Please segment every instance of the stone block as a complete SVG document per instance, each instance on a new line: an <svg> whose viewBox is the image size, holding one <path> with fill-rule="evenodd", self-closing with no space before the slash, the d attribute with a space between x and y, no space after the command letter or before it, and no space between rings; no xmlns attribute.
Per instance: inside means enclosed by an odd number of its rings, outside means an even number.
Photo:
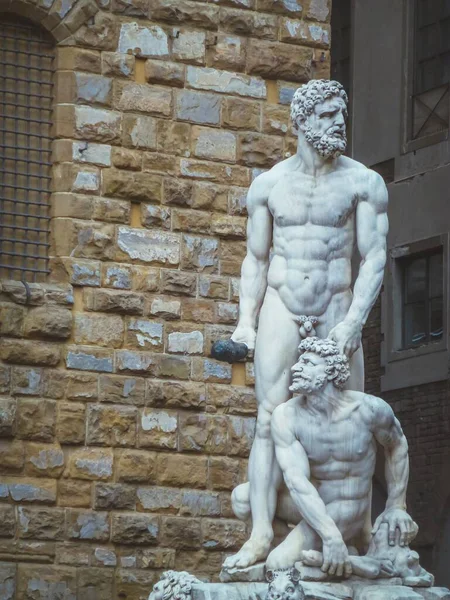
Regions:
<svg viewBox="0 0 450 600"><path fill-rule="evenodd" d="M258 75L265 78L274 79L286 79L292 81L305 82L309 80L311 76L311 63L313 56L312 49L301 47L294 47L288 44L251 39L249 45L247 56L247 72L253 75Z"/></svg>
<svg viewBox="0 0 450 600"><path fill-rule="evenodd" d="M236 137L232 132L200 127L193 127L192 131L194 155L200 158L205 158L209 160L216 160L232 162L236 162L237 150L237 146Z"/></svg>
<svg viewBox="0 0 450 600"><path fill-rule="evenodd" d="M224 126L233 129L243 129L255 131L260 130L261 111L261 107L258 102L230 97L224 100L222 115L222 122Z"/></svg>
<svg viewBox="0 0 450 600"><path fill-rule="evenodd" d="M224 277L203 275L199 275L199 296L208 298L219 299L228 299L229 295L229 279Z"/></svg>
<svg viewBox="0 0 450 600"><path fill-rule="evenodd" d="M121 134L121 125L122 115L118 112L84 106L75 106L75 137L79 139L95 141L104 143L107 142L119 142Z"/></svg>
<svg viewBox="0 0 450 600"><path fill-rule="evenodd" d="M218 70L211 68L188 66L186 74L186 80L189 87L200 90L205 90L228 94L232 94L260 99L266 98L267 92L265 82L261 79L257 78L225 71ZM253 73L257 72L254 68Z"/></svg>
<svg viewBox="0 0 450 600"><path fill-rule="evenodd" d="M75 162L87 163L102 166L111 166L111 145L99 144L88 142L79 142L73 142L72 147L72 157Z"/></svg>
<svg viewBox="0 0 450 600"><path fill-rule="evenodd" d="M193 233L197 233L206 234L210 233L210 227L211 217L210 213L194 210L179 210L172 209L172 227L174 231L185 231Z"/></svg>
<svg viewBox="0 0 450 600"><path fill-rule="evenodd" d="M171 212L168 208L142 203L141 206L141 222L144 227L150 228L159 228L167 230L171 228Z"/></svg>
<svg viewBox="0 0 450 600"><path fill-rule="evenodd" d="M93 560L92 564L99 566L104 566L115 567L117 564L117 557L116 553L112 550L105 548L97 547L94 552ZM104 570L101 571L104 572Z"/></svg>
<svg viewBox="0 0 450 600"><path fill-rule="evenodd" d="M290 111L288 107L276 105L268 104L263 109L263 120L262 127L264 133L281 135L287 133L290 121Z"/></svg>
<svg viewBox="0 0 450 600"><path fill-rule="evenodd" d="M151 300L150 313L151 315L169 320L175 320L180 318L181 314L181 302L178 300L170 300L162 297L158 297Z"/></svg>
<svg viewBox="0 0 450 600"><path fill-rule="evenodd" d="M8 339L3 338L0 348L0 358L8 363L50 366L55 366L59 363L61 355L61 350L59 345L42 342L37 343L30 340Z"/></svg>
<svg viewBox="0 0 450 600"><path fill-rule="evenodd" d="M150 19L166 21L177 24L186 24L216 30L219 22L219 12L217 7L198 3L188 0L150 0Z"/></svg>
<svg viewBox="0 0 450 600"><path fill-rule="evenodd" d="M113 351L108 349L98 349L84 346L84 347L69 346L67 350L66 359L66 365L67 369L72 369L103 372L113 372Z"/></svg>
<svg viewBox="0 0 450 600"><path fill-rule="evenodd" d="M145 511L177 514L181 506L181 498L182 494L180 490L169 488L153 487L141 487L137 489L137 495L139 503L139 509Z"/></svg>
<svg viewBox="0 0 450 600"><path fill-rule="evenodd" d="M77 344L91 344L101 346L116 348L121 347L124 333L124 325L121 316L96 315L92 315L84 313L76 313L74 321L74 342Z"/></svg>
<svg viewBox="0 0 450 600"><path fill-rule="evenodd" d="M249 173L246 168L238 166L207 161L203 161L191 159L180 159L180 176L195 179L206 180L222 184L230 184L246 186L249 179Z"/></svg>
<svg viewBox="0 0 450 600"><path fill-rule="evenodd" d="M106 312L115 312L127 315L139 315L143 313L144 305L144 299L143 295L135 292L117 290L95 289L87 289L84 294L85 306L87 310Z"/></svg>
<svg viewBox="0 0 450 600"><path fill-rule="evenodd" d="M216 409L220 409L229 414L238 414L255 416L257 407L254 389L241 386L214 384L207 384L206 388L207 396L207 403L213 405Z"/></svg>
<svg viewBox="0 0 450 600"><path fill-rule="evenodd" d="M239 462L235 459L224 457L212 457L209 458L209 483L213 490L233 490L238 483L239 475Z"/></svg>
<svg viewBox="0 0 450 600"><path fill-rule="evenodd" d="M204 359L200 358L194 358L192 379L196 381L203 381L213 383L231 383L231 365L208 358Z"/></svg>
<svg viewBox="0 0 450 600"><path fill-rule="evenodd" d="M129 223L130 219L130 213L131 203L127 200L118 200L107 198L95 198L94 203L94 218L98 220L117 223Z"/></svg>
<svg viewBox="0 0 450 600"><path fill-rule="evenodd" d="M170 89L161 88L146 84L132 83L127 82L121 85L117 92L118 97L115 103L117 109L123 111L143 112L143 113L169 117L171 115L172 105L172 93Z"/></svg>
<svg viewBox="0 0 450 600"><path fill-rule="evenodd" d="M22 439L47 442L52 441L55 433L56 415L56 402L52 400L37 399L19 398L17 406L17 436Z"/></svg>
<svg viewBox="0 0 450 600"><path fill-rule="evenodd" d="M218 271L218 267L219 259L218 255L219 245L217 239L212 238L200 237L189 235L183 235L182 240L182 247L181 268L208 273L213 273Z"/></svg>
<svg viewBox="0 0 450 600"><path fill-rule="evenodd" d="M54 504L56 501L56 481L45 479L35 479L28 477L25 479L16 478L12 479L3 478L2 484L7 489L12 500L22 503L35 503Z"/></svg>
<svg viewBox="0 0 450 600"><path fill-rule="evenodd" d="M207 484L208 463L207 458L203 456L199 457L179 454L167 454L157 453L157 479L159 484L175 487L205 488Z"/></svg>
<svg viewBox="0 0 450 600"><path fill-rule="evenodd" d="M148 515L132 513L131 514L123 513L115 513L112 518L112 533L111 540L116 543L131 545L137 544L154 545L158 542L159 528L159 517Z"/></svg>
<svg viewBox="0 0 450 600"><path fill-rule="evenodd" d="M138 349L157 351L163 351L163 326L161 323L157 323L144 319L139 319L131 318L128 323L125 342L128 347L132 347Z"/></svg>
<svg viewBox="0 0 450 600"><path fill-rule="evenodd" d="M69 466L69 476L75 479L94 480L107 480L111 478L113 473L113 455L111 450L88 448L81 448L76 450L70 455Z"/></svg>
<svg viewBox="0 0 450 600"><path fill-rule="evenodd" d="M219 302L216 306L217 319L218 323L233 324L238 320L238 307L236 304Z"/></svg>
<svg viewBox="0 0 450 600"><path fill-rule="evenodd" d="M178 179L173 179L165 178L164 183L163 202L168 205L183 206L189 206L192 200L193 184L189 181L185 181Z"/></svg>
<svg viewBox="0 0 450 600"><path fill-rule="evenodd" d="M99 401L123 404L138 405L144 405L144 398L145 391L144 384L144 380L139 378L102 375L99 379Z"/></svg>
<svg viewBox="0 0 450 600"><path fill-rule="evenodd" d="M186 413L179 416L179 446L182 451L201 452L211 454L226 454L228 450L228 427L227 418L222 415L193 414Z"/></svg>
<svg viewBox="0 0 450 600"><path fill-rule="evenodd" d="M190 150L190 132L191 126L187 123L162 121L160 120L157 127L157 136L158 140L157 145L158 150L167 153L177 155L186 155ZM149 161L149 158L153 155L146 155L146 165ZM166 157L165 161L167 162L168 158Z"/></svg>
<svg viewBox="0 0 450 600"><path fill-rule="evenodd" d="M212 184L200 182L193 183L193 192L189 204L192 208L217 211L218 212L227 212L227 196L228 188Z"/></svg>
<svg viewBox="0 0 450 600"><path fill-rule="evenodd" d="M87 444L118 447L129 446L134 446L136 439L136 421L137 411L135 407L128 406L108 405L98 405L90 404L88 407L86 420L87 428L86 438Z"/></svg>
<svg viewBox="0 0 450 600"><path fill-rule="evenodd" d="M159 290L160 282L160 270L156 268L151 268L143 266L133 266L132 270L133 274L132 282L133 288L137 291L150 292L154 292Z"/></svg>
<svg viewBox="0 0 450 600"><path fill-rule="evenodd" d="M165 381L146 379L146 399L148 404L155 407L168 408L195 409L203 409L205 406L206 395L205 394L205 385L197 382Z"/></svg>
<svg viewBox="0 0 450 600"><path fill-rule="evenodd" d="M14 506L8 505L0 505L0 537L14 537L16 532L16 524L15 511ZM0 570L0 593L2 588L1 575L1 567Z"/></svg>
<svg viewBox="0 0 450 600"><path fill-rule="evenodd" d="M151 372L151 376L165 378L186 380L190 378L191 366L191 361L190 357L184 356L179 356L166 354L162 354Z"/></svg>
<svg viewBox="0 0 450 600"><path fill-rule="evenodd" d="M65 506L75 508L89 508L91 504L91 481L86 481L67 479L60 479L58 483L58 501L60 506Z"/></svg>
<svg viewBox="0 0 450 600"><path fill-rule="evenodd" d="M179 517L162 517L161 541L163 545L177 549L196 549L200 548L202 540L202 533L199 519Z"/></svg>
<svg viewBox="0 0 450 600"><path fill-rule="evenodd" d="M270 167L282 159L283 139L277 136L270 136L253 133L246 133L239 136L240 154L241 161L248 165L260 167Z"/></svg>
<svg viewBox="0 0 450 600"><path fill-rule="evenodd" d="M59 47L56 58L56 67L57 71L79 71L97 73L101 73L101 57L100 52L92 51L81 48L67 47Z"/></svg>
<svg viewBox="0 0 450 600"><path fill-rule="evenodd" d="M200 65L204 64L206 52L206 34L202 31L194 31L174 29L173 34L172 54L175 60Z"/></svg>
<svg viewBox="0 0 450 600"><path fill-rule="evenodd" d="M81 73L74 73L75 79L75 99L77 103L90 105L94 104L109 105L111 104L112 91L112 79L101 75Z"/></svg>
<svg viewBox="0 0 450 600"><path fill-rule="evenodd" d="M134 173L116 169L108 169L103 172L103 194L123 198L133 201L147 201L160 202L161 194L161 185L162 181L159 176L147 173Z"/></svg>
<svg viewBox="0 0 450 600"><path fill-rule="evenodd" d="M43 390L44 374L43 369L39 368L33 368L16 366L12 368L12 373L11 390L14 395L31 395L36 396L40 395Z"/></svg>
<svg viewBox="0 0 450 600"><path fill-rule="evenodd" d="M143 161L143 170L166 175L175 175L178 169L178 164L177 157L164 154L157 153L145 153Z"/></svg>
<svg viewBox="0 0 450 600"><path fill-rule="evenodd" d="M152 117L140 115L124 115L123 126L123 144L128 147L142 149L147 149L152 150L156 149L157 137L157 121Z"/></svg>
<svg viewBox="0 0 450 600"><path fill-rule="evenodd" d="M155 571L143 570L139 570L135 569L137 560L135 555L128 554L120 559L123 566L128 568L117 569L115 582L116 592L119 598L126 598L130 600L140 600L147 597L154 584L158 581L159 577Z"/></svg>
<svg viewBox="0 0 450 600"><path fill-rule="evenodd" d="M247 417L229 416L229 440L230 444L229 453L232 456L239 456L245 458L249 456L255 433L256 419Z"/></svg>
<svg viewBox="0 0 450 600"><path fill-rule="evenodd" d="M236 550L240 548L247 538L246 526L242 521L221 519L222 520L206 519L202 519L203 543L203 547L210 550Z"/></svg>
<svg viewBox="0 0 450 600"><path fill-rule="evenodd" d="M107 512L100 512L77 510L71 509L67 511L66 524L67 537L70 539L108 541L110 534L109 518Z"/></svg>
<svg viewBox="0 0 450 600"><path fill-rule="evenodd" d="M140 554L140 562L142 567L148 569L170 569L175 567L175 558L176 554L174 549L155 548L157 549L150 548L148 549L143 549Z"/></svg>
<svg viewBox="0 0 450 600"><path fill-rule="evenodd" d="M65 515L64 510L52 507L52 509L38 508L18 507L18 534L20 538L29 538L41 540L64 540L64 532Z"/></svg>
<svg viewBox="0 0 450 600"><path fill-rule="evenodd" d="M184 302L182 306L182 319L186 321L192 321L202 323L207 323L214 320L214 310L215 306L213 301L202 299L189 299Z"/></svg>
<svg viewBox="0 0 450 600"><path fill-rule="evenodd" d="M5 336L18 337L22 337L23 323L25 315L25 311L22 307L12 304L2 304L0 307L0 335Z"/></svg>
<svg viewBox="0 0 450 600"><path fill-rule="evenodd" d="M28 443L26 446L26 453L25 474L33 476L40 476L53 478L57 478L63 473L65 461L64 455L59 444L54 444Z"/></svg>
<svg viewBox="0 0 450 600"><path fill-rule="evenodd" d="M245 217L225 215L214 215L212 219L211 232L219 236L219 237L230 238L245 239L246 235L246 221Z"/></svg>
<svg viewBox="0 0 450 600"><path fill-rule="evenodd" d="M94 400L98 397L97 388L98 376L94 374L79 372L68 372L54 371L46 382L48 390L44 389L44 395L51 397L55 397L59 398L58 390L65 386L64 394L68 400Z"/></svg>
<svg viewBox="0 0 450 600"><path fill-rule="evenodd" d="M99 510L135 509L136 504L136 491L135 487L128 485L115 483L111 484L97 483L99 484L95 484L94 493L94 509Z"/></svg>
<svg viewBox="0 0 450 600"><path fill-rule="evenodd" d="M60 264L64 270L68 277L68 281L73 285L78 286L85 286L100 287L100 263L96 261L79 259L67 259L63 258Z"/></svg>
<svg viewBox="0 0 450 600"><path fill-rule="evenodd" d="M258 12L253 12L236 9L222 8L220 14L220 20L221 26L229 32L239 35L248 36L252 36L260 38L273 40L277 39L278 27L278 17Z"/></svg>
<svg viewBox="0 0 450 600"><path fill-rule="evenodd" d="M4 364L0 364L0 393L8 393L10 387L11 369L9 365Z"/></svg>
<svg viewBox="0 0 450 600"><path fill-rule="evenodd" d="M135 57L128 54L117 52L102 52L102 62L101 66L103 75L113 77L123 77L130 78L133 76L135 67Z"/></svg>
<svg viewBox="0 0 450 600"><path fill-rule="evenodd" d="M173 353L194 354L203 354L203 334L199 331L193 331L191 332L173 332L168 335L168 351Z"/></svg>
<svg viewBox="0 0 450 600"><path fill-rule="evenodd" d="M104 272L103 285L106 287L110 287L115 289L119 289L128 290L132 288L132 268L127 266L122 266L115 264L104 266Z"/></svg>
<svg viewBox="0 0 450 600"><path fill-rule="evenodd" d="M141 413L138 419L138 434L139 446L143 447L167 449L177 449L178 425L177 414L161 410L146 408Z"/></svg>
<svg viewBox="0 0 450 600"><path fill-rule="evenodd" d="M117 371L122 372L147 373L156 367L157 355L147 352L136 352L129 350L116 351L116 367Z"/></svg>
<svg viewBox="0 0 450 600"><path fill-rule="evenodd" d="M318 47L328 49L330 42L330 24L311 23L285 18L281 20L280 31L280 41L308 46Z"/></svg>
<svg viewBox="0 0 450 600"><path fill-rule="evenodd" d="M124 148L113 148L112 155L112 162L115 167L120 169L124 169L136 171L140 170L142 166L142 155L137 151Z"/></svg>
<svg viewBox="0 0 450 600"><path fill-rule="evenodd" d="M24 443L19 440L0 440L0 473L17 473L21 471L24 465L25 457L25 450Z"/></svg>
<svg viewBox="0 0 450 600"><path fill-rule="evenodd" d="M213 65L216 68L228 70L239 71L243 70L245 68L246 56L245 57L247 43L245 39L237 35L233 35L226 33L219 33L217 36L217 40L212 57Z"/></svg>
<svg viewBox="0 0 450 600"><path fill-rule="evenodd" d="M75 600L77 591L76 584L75 569L70 567L49 565L32 565L24 563L18 565L17 586L17 597L21 599L46 600L54 599Z"/></svg>
<svg viewBox="0 0 450 600"><path fill-rule="evenodd" d="M118 245L120 249L127 257L147 263L154 264L178 266L180 259L180 242L179 235L171 233L159 231L148 231L122 226L118 228Z"/></svg>
<svg viewBox="0 0 450 600"><path fill-rule="evenodd" d="M56 439L62 444L83 444L85 440L85 406L82 404L70 402L72 403L59 403L58 408L58 412L56 428Z"/></svg>
<svg viewBox="0 0 450 600"><path fill-rule="evenodd" d="M147 17L148 9L146 0L112 0L112 4L111 8L113 13L121 14L123 15L132 16Z"/></svg>
<svg viewBox="0 0 450 600"><path fill-rule="evenodd" d="M77 590L79 598L84 598L87 600L91 597L97 600L110 600L113 596L113 583L114 575L111 571L101 568L84 568L77 570Z"/></svg>
<svg viewBox="0 0 450 600"><path fill-rule="evenodd" d="M327 0L309 0L308 5L305 16L308 19L319 21L329 21L331 16L331 8Z"/></svg>
<svg viewBox="0 0 450 600"><path fill-rule="evenodd" d="M154 483L156 475L156 453L144 450L135 450L127 449L120 453L118 460L117 471L117 476L120 481L132 483Z"/></svg>
<svg viewBox="0 0 450 600"><path fill-rule="evenodd" d="M3 438L8 437L12 437L16 434L17 411L17 403L16 399L12 398L0 398L0 436Z"/></svg>
<svg viewBox="0 0 450 600"><path fill-rule="evenodd" d="M130 54L140 57L152 58L157 57L168 57L169 53L168 42L168 37L165 31L161 27L154 25L146 27L140 26L135 21L128 23L123 23L121 27L117 51L121 53Z"/></svg>
<svg viewBox="0 0 450 600"><path fill-rule="evenodd" d="M182 494L180 514L182 516L201 517L219 517L221 514L221 507L219 494L208 491L208 492L189 490L185 490Z"/></svg>
<svg viewBox="0 0 450 600"><path fill-rule="evenodd" d="M146 60L145 69L146 80L150 83L154 83L177 87L183 87L185 78L185 67L177 63L165 61L150 60Z"/></svg>
<svg viewBox="0 0 450 600"><path fill-rule="evenodd" d="M185 90L176 93L175 108L175 115L177 119L203 124L216 125L220 124L221 99L218 95Z"/></svg>
<svg viewBox="0 0 450 600"><path fill-rule="evenodd" d="M195 274L172 270L162 270L161 277L161 285L163 293L172 294L176 294L194 296L196 295L197 282L197 278Z"/></svg>
<svg viewBox="0 0 450 600"><path fill-rule="evenodd" d="M300 0L258 0L258 9L270 13L275 13L286 14L290 16L294 16L298 17L302 15L303 9L303 2L301 5Z"/></svg>

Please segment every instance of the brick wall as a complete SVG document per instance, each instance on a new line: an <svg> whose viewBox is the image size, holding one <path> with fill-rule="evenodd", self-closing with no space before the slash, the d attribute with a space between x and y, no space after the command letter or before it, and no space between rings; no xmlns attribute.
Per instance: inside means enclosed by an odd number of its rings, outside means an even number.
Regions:
<svg viewBox="0 0 450 600"><path fill-rule="evenodd" d="M22 283L3 282L1 291L0 526L0 595L6 599L78 598L83 600L144 599L163 568L187 569L200 576L217 577L224 554L239 548L246 535L244 525L232 517L230 490L246 477L246 465L253 434L255 408L251 364L232 367L208 359L211 341L229 336L236 321L240 267L245 251L245 192L253 177L296 150L288 124L289 102L298 83L329 75L329 0L216 0L209 2L182 0L57 0L41 2L5 2L1 5L42 23L57 39L54 127L51 274L48 285L31 285L29 297Z"/></svg>

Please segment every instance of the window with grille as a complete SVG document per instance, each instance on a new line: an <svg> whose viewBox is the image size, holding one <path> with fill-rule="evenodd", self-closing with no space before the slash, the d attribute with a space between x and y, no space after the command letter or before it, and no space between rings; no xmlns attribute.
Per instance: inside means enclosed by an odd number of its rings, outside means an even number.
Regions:
<svg viewBox="0 0 450 600"><path fill-rule="evenodd" d="M0 14L0 278L20 279L27 281L43 281L48 271L49 227L50 220L49 203L51 176L51 130L53 91L54 43L46 31L25 19Z"/></svg>
<svg viewBox="0 0 450 600"><path fill-rule="evenodd" d="M414 16L413 88L412 99L412 127L411 136L413 140L432 134L448 130L449 124L449 112L450 54L450 0L416 0Z"/></svg>

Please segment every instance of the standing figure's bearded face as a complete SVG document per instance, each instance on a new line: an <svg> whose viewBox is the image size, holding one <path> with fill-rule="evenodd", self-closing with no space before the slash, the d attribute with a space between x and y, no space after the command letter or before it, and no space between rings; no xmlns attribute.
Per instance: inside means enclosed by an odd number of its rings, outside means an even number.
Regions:
<svg viewBox="0 0 450 600"><path fill-rule="evenodd" d="M347 106L343 99L339 97L333 97L315 105L312 113L303 121L299 125L300 130L304 133L306 141L312 145L319 155L326 159L331 159L336 158L345 152L347 143L346 132Z"/></svg>

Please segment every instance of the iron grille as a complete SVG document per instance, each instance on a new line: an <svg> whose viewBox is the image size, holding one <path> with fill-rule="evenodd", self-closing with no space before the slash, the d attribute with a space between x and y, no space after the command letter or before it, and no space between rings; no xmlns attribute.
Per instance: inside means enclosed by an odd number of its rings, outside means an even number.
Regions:
<svg viewBox="0 0 450 600"><path fill-rule="evenodd" d="M49 229L50 220L49 203L51 176L51 135L53 92L54 44L47 32L25 19L0 14L0 245L0 276L28 281L43 281L48 271Z"/></svg>

